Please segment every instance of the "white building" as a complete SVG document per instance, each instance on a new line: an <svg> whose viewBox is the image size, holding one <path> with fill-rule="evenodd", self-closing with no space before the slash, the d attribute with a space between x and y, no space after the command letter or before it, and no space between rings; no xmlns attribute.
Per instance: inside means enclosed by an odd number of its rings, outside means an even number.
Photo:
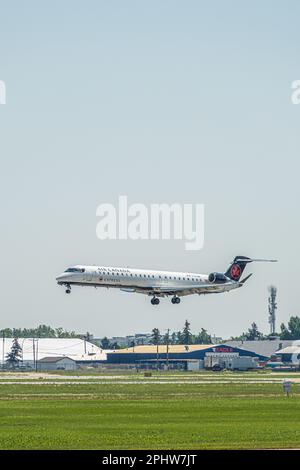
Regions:
<svg viewBox="0 0 300 470"><path fill-rule="evenodd" d="M282 362L287 363L291 363L299 367L300 365L300 340L294 340L291 345L283 348L277 351L276 354L277 355L281 358Z"/></svg>
<svg viewBox="0 0 300 470"><path fill-rule="evenodd" d="M51 357L55 358L60 357L68 357L81 363L90 362L88 363L106 360L106 352L97 346L87 341L76 338L18 338L18 341L22 349L20 365L28 367L34 368L36 363L41 359L47 357ZM13 338L0 339L0 365L5 364L6 360L6 355L10 352L13 341Z"/></svg>
<svg viewBox="0 0 300 470"><path fill-rule="evenodd" d="M60 356L62 357L46 357L39 360L37 369L40 371L45 371L62 370L73 371L77 369L77 365L75 361L72 359L68 357Z"/></svg>

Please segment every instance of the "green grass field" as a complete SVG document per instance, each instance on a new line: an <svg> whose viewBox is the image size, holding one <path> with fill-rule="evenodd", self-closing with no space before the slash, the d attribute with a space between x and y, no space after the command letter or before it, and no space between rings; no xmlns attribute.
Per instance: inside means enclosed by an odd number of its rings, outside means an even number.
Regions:
<svg viewBox="0 0 300 470"><path fill-rule="evenodd" d="M77 380L65 383L70 380L68 375L62 375L59 383L49 383L49 378L23 381L12 379L4 384L0 376L0 449L238 449L271 448L300 448L300 384L294 384L292 397L287 398L282 394L282 378L275 376L278 383L243 383L246 378L260 378L259 374L228 374L229 383L217 382L224 378L224 374L180 374L174 376L161 373L152 379L153 383L142 376L137 377L140 383L121 383L134 375L125 375L115 383L111 380L106 381L99 376L100 383L88 383ZM262 378L267 379L273 375L264 374ZM213 382L203 384L203 378ZM163 384L156 378L167 380ZM187 383L181 383L184 377Z"/></svg>

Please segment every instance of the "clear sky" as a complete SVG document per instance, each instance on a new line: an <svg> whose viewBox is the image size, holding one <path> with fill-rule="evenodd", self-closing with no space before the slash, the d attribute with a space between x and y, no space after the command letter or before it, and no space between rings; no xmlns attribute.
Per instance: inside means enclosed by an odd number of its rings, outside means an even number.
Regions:
<svg viewBox="0 0 300 470"><path fill-rule="evenodd" d="M89 331L99 336L149 331L154 328L178 330L188 318L194 331L204 328L223 337L240 334L255 320L263 331L268 332L267 289L271 283L278 287L278 322L285 321L293 314L300 314L299 295L299 240L300 106L291 104L291 82L300 78L299 50L300 38L299 22L300 6L298 1L191 1L161 0L139 1L0 1L0 79L5 81L7 89L6 105L0 105L1 215L0 327L28 327L43 323L83 332ZM254 275L245 288L223 295L185 297L180 305L172 305L169 299L154 308L147 297L116 291L76 288L69 297L56 285L55 276L71 264L95 264L206 272L225 270L235 255L279 258L279 264L251 265ZM96 236L96 207L103 202L117 203L118 195L127 195L130 203L205 203L205 244L201 252L186 251L182 241L99 241Z"/></svg>

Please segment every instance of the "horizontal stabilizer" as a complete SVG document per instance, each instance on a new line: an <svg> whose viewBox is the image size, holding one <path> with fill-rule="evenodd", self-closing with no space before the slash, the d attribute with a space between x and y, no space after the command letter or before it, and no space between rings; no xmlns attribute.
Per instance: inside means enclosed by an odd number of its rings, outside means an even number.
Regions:
<svg viewBox="0 0 300 470"><path fill-rule="evenodd" d="M244 279L239 282L242 284L244 284L252 275L252 273L249 274L249 275L244 278Z"/></svg>
<svg viewBox="0 0 300 470"><path fill-rule="evenodd" d="M241 262L241 261L245 263L258 262L276 262L279 260L271 259L254 259L248 258L250 259L238 258L238 257L233 261L236 262Z"/></svg>

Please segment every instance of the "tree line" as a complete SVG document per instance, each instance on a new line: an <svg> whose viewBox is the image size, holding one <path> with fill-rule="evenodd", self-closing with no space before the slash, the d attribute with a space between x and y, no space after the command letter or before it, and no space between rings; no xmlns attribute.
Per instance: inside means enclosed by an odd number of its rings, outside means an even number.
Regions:
<svg viewBox="0 0 300 470"><path fill-rule="evenodd" d="M198 334L194 334L191 332L190 323L186 320L182 331L174 332L170 335L169 330L162 336L158 328L154 328L152 331L152 344L182 344L186 345L199 344L211 344L212 340L211 336L205 329L201 328L201 330ZM300 340L300 317L296 316L291 316L286 326L283 322L280 326L280 332L266 335L260 331L256 323L254 321L248 330L239 336L229 338L232 340L246 340L250 341L257 340L268 340L277 337L282 340Z"/></svg>
<svg viewBox="0 0 300 470"><path fill-rule="evenodd" d="M152 328L150 343L154 345L163 344L180 344L184 345L203 344L212 344L212 338L206 329L202 328L199 333L192 333L189 321L186 320L182 330L170 333L170 330L162 334L158 328ZM297 316L291 316L287 324L282 323L280 326L280 332L272 334L264 334L259 329L257 323L252 322L250 328L239 336L231 337L230 340L246 341L263 340L268 340L277 337L282 340L295 340L300 339L300 318ZM117 342L111 343L107 337L103 337L100 343L103 349L120 349L121 347ZM134 340L128 345L132 347L137 346ZM222 341L224 342L228 341L228 339Z"/></svg>
<svg viewBox="0 0 300 470"><path fill-rule="evenodd" d="M186 320L181 330L170 333L170 330L162 334L157 327L153 329L151 335L151 344L181 344L185 345L200 344L212 344L212 340L211 336L206 329L202 328L198 333L192 333L189 320ZM7 328L0 330L0 337L13 338L83 338L82 334L75 333L75 331L68 331L60 327L56 328L46 325L40 325L35 328ZM239 336L231 337L230 340L264 340L276 336L283 340L296 340L300 339L300 317L296 316L291 316L287 324L282 323L280 326L280 332L270 335L266 335L260 331L257 324L253 322L248 330ZM120 349L121 346L116 342L111 343L107 337L103 337L100 343L103 349ZM87 332L85 337L88 341L90 336ZM129 346L136 346L133 341Z"/></svg>
<svg viewBox="0 0 300 470"><path fill-rule="evenodd" d="M151 333L150 343L154 345L161 344L181 344L185 345L196 344L211 344L212 342L211 337L205 329L201 328L200 332L196 334L191 333L190 323L186 320L182 330L180 331L170 333L169 329L165 334L161 334L158 328L154 328ZM100 346L104 349L121 349L121 346L116 342L110 342L108 338L105 337L100 340ZM136 346L136 343L133 339L128 346L132 347Z"/></svg>
<svg viewBox="0 0 300 470"><path fill-rule="evenodd" d="M282 340L300 340L300 318L297 316L291 316L287 324L281 323L280 328L280 332L266 335L261 332L255 322L252 323L250 328L246 332L241 335L237 337L231 337L231 340L263 340L272 339L273 337L277 337Z"/></svg>
<svg viewBox="0 0 300 470"><path fill-rule="evenodd" d="M212 340L206 329L202 328L201 327L201 331L194 335L191 331L190 323L187 319L184 324L183 329L179 331L171 333L168 329L166 333L161 334L159 328L154 328L152 331L151 340L152 344L156 345L161 344L179 344L183 345L202 344L212 344Z"/></svg>
<svg viewBox="0 0 300 470"><path fill-rule="evenodd" d="M7 328L0 330L0 336L8 338L78 338L83 336L72 331L65 330L61 327L55 328L45 325L40 325L35 328Z"/></svg>

